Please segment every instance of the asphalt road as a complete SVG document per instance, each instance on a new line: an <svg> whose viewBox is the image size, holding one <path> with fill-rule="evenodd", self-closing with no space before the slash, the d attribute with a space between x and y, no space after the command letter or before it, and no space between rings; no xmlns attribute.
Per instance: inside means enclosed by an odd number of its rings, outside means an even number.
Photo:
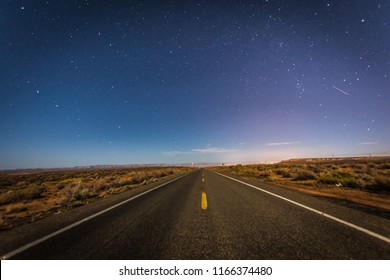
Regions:
<svg viewBox="0 0 390 280"><path fill-rule="evenodd" d="M70 228L14 255L5 255L10 252L66 226L55 228L45 225L45 221L25 226L22 230L15 230L15 234L18 238L3 240L3 246L0 253L14 259L390 259L390 223L389 219L286 189L255 183L250 183L280 197L270 194L204 169L200 169L145 194L128 192L126 199L134 199ZM81 221L92 213L86 213L82 206L79 210L77 220ZM319 214L310 209L315 209L326 214ZM4 238L9 233L1 233L0 238ZM330 215L341 220L331 219L325 215ZM61 221L61 214L54 218ZM101 205L97 212L105 209Z"/></svg>

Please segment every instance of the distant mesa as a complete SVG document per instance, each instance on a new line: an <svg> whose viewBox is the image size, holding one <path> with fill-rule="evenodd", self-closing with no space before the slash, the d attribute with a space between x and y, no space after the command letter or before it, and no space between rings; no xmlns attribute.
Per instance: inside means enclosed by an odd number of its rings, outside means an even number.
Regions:
<svg viewBox="0 0 390 280"><path fill-rule="evenodd" d="M360 156L358 157L338 157L318 158L295 158L282 161L280 162L283 163L307 163L326 162L330 162L351 161L365 161L369 160L371 161L389 159L390 157L390 156Z"/></svg>

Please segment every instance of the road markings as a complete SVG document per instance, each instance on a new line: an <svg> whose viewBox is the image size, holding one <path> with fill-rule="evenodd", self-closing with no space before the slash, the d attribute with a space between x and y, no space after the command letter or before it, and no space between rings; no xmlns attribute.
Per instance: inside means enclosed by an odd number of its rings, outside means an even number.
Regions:
<svg viewBox="0 0 390 280"><path fill-rule="evenodd" d="M295 205L303 208L325 217L332 220L345 225L359 231L367 234L371 236L379 239L385 242L390 244L390 238L361 227L352 223L346 221L326 213L315 209L310 207L294 201L261 188L228 176L217 172L214 172L222 176L240 183L250 187L268 194L273 196L291 203Z"/></svg>
<svg viewBox="0 0 390 280"><path fill-rule="evenodd" d="M1 257L1 260L5 260L10 258L22 252L43 242L62 233L75 227L81 224L97 217L116 208L133 200L155 190L167 185L184 177L192 173L191 172L164 183L158 186L148 190L128 199L99 212L85 218L81 220L63 228L45 236L23 246L6 254Z"/></svg>
<svg viewBox="0 0 390 280"><path fill-rule="evenodd" d="M201 206L202 210L206 210L207 208L207 197L205 192L202 192L201 201Z"/></svg>

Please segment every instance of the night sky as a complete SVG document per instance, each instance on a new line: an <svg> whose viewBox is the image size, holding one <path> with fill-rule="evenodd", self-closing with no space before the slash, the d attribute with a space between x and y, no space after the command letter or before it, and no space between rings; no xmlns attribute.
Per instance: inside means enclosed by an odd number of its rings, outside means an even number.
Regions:
<svg viewBox="0 0 390 280"><path fill-rule="evenodd" d="M0 169L36 167L61 167L102 164L219 162L268 162L297 157L322 157L390 154L390 0L311 1L107 1L33 1L1 0L0 8Z"/></svg>

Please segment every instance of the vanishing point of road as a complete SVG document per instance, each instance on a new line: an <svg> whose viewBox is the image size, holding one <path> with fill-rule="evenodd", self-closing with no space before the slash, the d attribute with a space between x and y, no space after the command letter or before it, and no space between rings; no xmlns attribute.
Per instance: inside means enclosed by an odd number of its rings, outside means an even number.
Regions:
<svg viewBox="0 0 390 280"><path fill-rule="evenodd" d="M229 177L203 169L197 170L164 184L140 187L131 191L32 223L0 233L1 244L0 251L2 258L21 259L390 259L390 219L321 198L311 196L287 189L244 180L236 177Z"/></svg>

